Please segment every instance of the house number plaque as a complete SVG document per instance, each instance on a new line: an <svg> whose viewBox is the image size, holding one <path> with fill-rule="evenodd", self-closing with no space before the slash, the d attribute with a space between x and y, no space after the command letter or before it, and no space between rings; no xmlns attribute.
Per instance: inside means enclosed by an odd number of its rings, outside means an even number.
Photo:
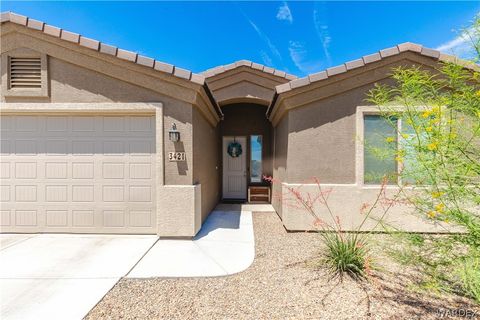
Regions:
<svg viewBox="0 0 480 320"><path fill-rule="evenodd" d="M169 152L168 154L168 158L170 162L186 161L186 156L185 152Z"/></svg>

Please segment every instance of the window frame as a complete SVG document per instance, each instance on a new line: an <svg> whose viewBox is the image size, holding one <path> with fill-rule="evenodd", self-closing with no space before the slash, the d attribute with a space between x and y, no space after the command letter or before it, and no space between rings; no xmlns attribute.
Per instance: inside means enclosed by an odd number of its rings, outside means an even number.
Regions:
<svg viewBox="0 0 480 320"><path fill-rule="evenodd" d="M365 165L365 161L364 157L365 151L365 131L364 118L368 115L381 116L382 112L378 106L358 106L356 113L356 135L357 137L355 147L356 145L356 184L366 189L373 188L379 188L382 183L376 184L372 183L366 184L364 180L365 172L364 173ZM398 185L402 185L401 174L404 165L402 162L396 161L396 167L397 179L396 183L385 185L386 188L396 187ZM397 122L397 136L396 138L397 148L399 148L399 142L401 141L402 123L402 117L398 117ZM397 112L401 112L404 107L402 106L394 106L389 108Z"/></svg>
<svg viewBox="0 0 480 320"><path fill-rule="evenodd" d="M15 49L2 54L1 59L1 66L2 72L1 79L3 84L2 87L2 95L5 97L49 97L48 76L48 62L47 55L27 48L18 48L20 49ZM41 88L10 88L10 57L17 58L40 58L41 64Z"/></svg>
<svg viewBox="0 0 480 320"><path fill-rule="evenodd" d="M264 183L263 179L262 179L264 171L264 166L263 168L264 162L264 135L262 134L251 134L249 135L248 136L248 166L248 184L251 185L263 185ZM261 151L261 174L260 181L258 182L254 182L251 180L252 168L251 161L252 163L252 146L251 142L253 136L260 136L262 140Z"/></svg>

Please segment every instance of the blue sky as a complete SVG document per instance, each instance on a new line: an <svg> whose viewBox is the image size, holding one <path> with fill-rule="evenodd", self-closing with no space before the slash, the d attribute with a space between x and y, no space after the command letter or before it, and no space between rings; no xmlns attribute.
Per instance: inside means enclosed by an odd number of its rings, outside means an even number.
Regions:
<svg viewBox="0 0 480 320"><path fill-rule="evenodd" d="M328 68L396 44L409 41L463 56L468 55L464 39L455 31L465 27L480 10L480 2L316 2L114 2L58 2L15 2L1 1L1 11L13 11L95 39L197 72L216 66L242 59L251 60L301 76Z"/></svg>

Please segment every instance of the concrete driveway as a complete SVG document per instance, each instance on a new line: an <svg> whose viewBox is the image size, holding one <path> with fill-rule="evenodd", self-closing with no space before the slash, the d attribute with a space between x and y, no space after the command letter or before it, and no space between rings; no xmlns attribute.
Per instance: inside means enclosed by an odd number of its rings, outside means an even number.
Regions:
<svg viewBox="0 0 480 320"><path fill-rule="evenodd" d="M12 319L82 319L95 305L116 283L119 279L128 273L157 240L157 236L99 235L87 235L47 234L35 235L1 234L0 239L1 246L0 257L0 316L1 320Z"/></svg>

